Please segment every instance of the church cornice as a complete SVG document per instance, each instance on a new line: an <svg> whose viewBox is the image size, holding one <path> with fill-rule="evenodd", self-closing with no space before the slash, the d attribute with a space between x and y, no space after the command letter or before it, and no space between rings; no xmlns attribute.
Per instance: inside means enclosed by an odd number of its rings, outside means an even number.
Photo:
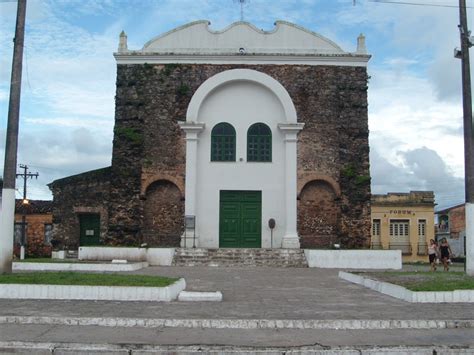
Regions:
<svg viewBox="0 0 474 355"><path fill-rule="evenodd" d="M320 65L343 66L351 66L366 67L371 55L353 54L334 54L330 55L324 54L303 54L299 55L269 54L217 54L213 55L191 54L174 54L170 53L166 54L154 54L130 51L126 53L114 53L117 64L169 64L173 63L180 64L244 64L251 65L265 64L284 65Z"/></svg>

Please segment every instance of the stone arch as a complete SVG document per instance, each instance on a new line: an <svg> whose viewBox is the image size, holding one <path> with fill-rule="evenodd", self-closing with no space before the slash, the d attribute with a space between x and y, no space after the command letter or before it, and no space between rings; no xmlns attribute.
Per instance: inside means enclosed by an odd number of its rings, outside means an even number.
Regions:
<svg viewBox="0 0 474 355"><path fill-rule="evenodd" d="M309 181L303 186L299 195L298 206L298 231L302 248L321 247L329 247L336 241L339 229L340 211L339 201L337 192L331 183L325 180L318 179Z"/></svg>
<svg viewBox="0 0 474 355"><path fill-rule="evenodd" d="M169 181L175 185L179 190L181 194L182 199L184 199L184 182L182 178L177 178L177 177L165 174L151 174L153 175L146 174L148 175L143 174L142 180L141 191L141 195L146 198L146 192L149 186L156 182L160 180L165 180Z"/></svg>
<svg viewBox="0 0 474 355"><path fill-rule="evenodd" d="M320 174L314 173L305 173L301 175L300 175L298 179L298 196L300 195L304 187L310 182L316 180L320 180L325 182L331 186L335 193L338 198L341 194L341 190L339 185L334 179L327 175Z"/></svg>
<svg viewBox="0 0 474 355"><path fill-rule="evenodd" d="M286 89L276 80L270 76L255 70L245 69L232 69L216 74L208 79L197 89L192 98L188 107L186 117L186 122L198 122L199 109L209 94L222 85L237 81L247 81L257 83L269 89L278 99L284 110L287 123L297 123L297 118L296 109L290 96Z"/></svg>
<svg viewBox="0 0 474 355"><path fill-rule="evenodd" d="M181 192L177 185L168 180L157 180L149 185L145 191L143 229L143 241L151 247L178 247L180 243L180 239L183 232L184 208L184 203Z"/></svg>

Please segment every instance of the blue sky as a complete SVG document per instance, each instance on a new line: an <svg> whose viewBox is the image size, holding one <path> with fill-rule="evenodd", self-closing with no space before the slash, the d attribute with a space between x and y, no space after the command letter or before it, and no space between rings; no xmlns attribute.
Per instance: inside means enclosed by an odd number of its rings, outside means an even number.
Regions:
<svg viewBox="0 0 474 355"><path fill-rule="evenodd" d="M360 0L353 7L352 0L250 0L244 7L244 19L265 30L271 30L276 19L290 21L326 36L348 51L354 51L359 33L366 34L368 50L373 56L369 64L369 115L372 186L373 193L402 192L412 190L434 190L440 208L464 202L464 185L460 62L453 57L453 48L459 46L458 13L457 8L399 5ZM123 29L127 33L129 49L139 49L153 37L185 23L201 19L211 20L211 29L219 30L240 19L240 5L234 0L28 0L18 163L28 164L41 178L30 183L30 198L52 198L46 184L58 178L109 165L111 158L116 66L112 53L117 50L119 32ZM3 170L3 160L16 6L15 2L0 0L0 170ZM456 5L458 0L412 0L421 4ZM469 25L473 26L473 9L468 9Z"/></svg>

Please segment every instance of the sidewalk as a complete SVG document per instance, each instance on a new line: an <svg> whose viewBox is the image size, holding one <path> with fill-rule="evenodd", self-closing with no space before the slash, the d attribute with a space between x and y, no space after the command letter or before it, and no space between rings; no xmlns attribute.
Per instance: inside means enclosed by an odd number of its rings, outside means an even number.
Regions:
<svg viewBox="0 0 474 355"><path fill-rule="evenodd" d="M174 302L170 303L144 302L82 301L14 300L0 300L0 316L48 316L71 317L112 317L190 319L285 319L328 320L342 319L347 320L420 320L474 320L474 307L469 304L410 304L337 278L337 270L326 269L282 268L217 268L195 267L150 267L132 273L181 277L186 278L187 290L200 291L211 291L218 290L223 293L223 302L213 303Z"/></svg>
<svg viewBox="0 0 474 355"><path fill-rule="evenodd" d="M470 304L410 304L342 280L337 277L338 270L289 268L217 268L195 267L151 267L132 273L142 274L185 277L188 291L222 291L224 298L223 302L213 303L174 302L168 303L145 302L0 300L0 318L12 317L7 324L0 324L0 342L11 341L60 341L73 342L75 333L88 343L114 344L127 342L142 344L213 344L239 346L254 344L258 346L300 346L321 342L326 346L347 345L396 345L425 346L432 345L463 346L474 352L474 307ZM248 320L299 320L319 325L312 329L298 329L298 322L287 322L297 326L278 329L246 329L245 324L253 324ZM170 327L135 327L123 322L130 319L172 321L181 320L180 324ZM107 326L64 325L73 323L78 319L87 321L91 319L116 319ZM220 321L243 325L227 329L209 329ZM50 324L30 317L54 317L61 325ZM444 329L435 322L420 322L425 320L441 321L453 328L461 326L465 329ZM355 328L338 329L340 324L356 324ZM361 330L349 330L357 328L357 324L363 324ZM195 325L182 326L187 321ZM417 329L417 324L428 325ZM69 332L70 336L60 336Z"/></svg>

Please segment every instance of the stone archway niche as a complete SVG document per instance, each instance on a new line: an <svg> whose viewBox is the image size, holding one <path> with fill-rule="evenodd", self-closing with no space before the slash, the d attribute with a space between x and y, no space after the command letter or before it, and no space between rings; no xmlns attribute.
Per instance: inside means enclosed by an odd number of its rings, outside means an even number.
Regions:
<svg viewBox="0 0 474 355"><path fill-rule="evenodd" d="M147 243L149 247L178 247L180 243L180 238L183 231L184 202L179 188L173 183L167 180L159 180L150 184L147 188L145 193L143 231L143 242Z"/></svg>
<svg viewBox="0 0 474 355"><path fill-rule="evenodd" d="M298 207L298 230L301 240L301 248L330 247L336 241L339 229L340 209L337 199L337 195L333 187L329 182L322 180L312 180L303 187L299 196Z"/></svg>

